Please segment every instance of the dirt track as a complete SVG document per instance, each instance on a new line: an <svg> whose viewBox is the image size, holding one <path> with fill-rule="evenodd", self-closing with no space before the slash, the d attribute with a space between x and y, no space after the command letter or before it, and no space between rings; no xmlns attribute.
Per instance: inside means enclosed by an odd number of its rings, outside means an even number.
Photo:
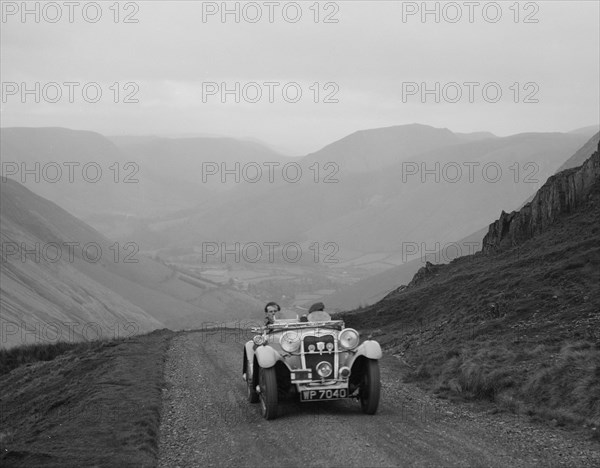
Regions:
<svg viewBox="0 0 600 468"><path fill-rule="evenodd" d="M381 363L382 399L376 416L363 415L356 400L310 403L282 402L278 419L266 422L260 415L258 405L247 404L245 384L241 379L242 349L246 337L222 332L211 334L197 332L179 335L172 340L165 372L168 387L163 394L163 408L159 448L159 467L247 466L251 467L286 466L575 466L600 466L600 444L580 438L559 428L547 428L507 414L490 414L482 410L437 399L401 381L401 364L392 356L385 356Z"/></svg>

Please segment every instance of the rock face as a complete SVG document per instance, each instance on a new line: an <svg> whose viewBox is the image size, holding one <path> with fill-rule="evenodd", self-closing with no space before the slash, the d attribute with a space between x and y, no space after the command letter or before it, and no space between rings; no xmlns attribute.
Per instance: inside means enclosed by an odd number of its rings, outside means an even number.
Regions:
<svg viewBox="0 0 600 468"><path fill-rule="evenodd" d="M561 215L570 212L584 201L592 186L600 180L600 142L597 149L581 166L563 171L549 178L545 184L539 189L532 201L519 210L508 213L503 211L499 219L490 225L487 233L483 240L483 253L488 254L502 251L519 244L532 237L542 232Z"/></svg>

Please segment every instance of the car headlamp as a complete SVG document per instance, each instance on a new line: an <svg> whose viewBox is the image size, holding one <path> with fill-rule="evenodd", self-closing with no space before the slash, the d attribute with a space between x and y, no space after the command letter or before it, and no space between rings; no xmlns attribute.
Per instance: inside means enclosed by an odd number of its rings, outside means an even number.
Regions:
<svg viewBox="0 0 600 468"><path fill-rule="evenodd" d="M280 344L283 350L289 353L294 352L298 350L300 346L300 337L298 333L293 331L287 331L281 336L280 340Z"/></svg>
<svg viewBox="0 0 600 468"><path fill-rule="evenodd" d="M340 346L345 349L353 349L357 347L359 343L359 333L354 329L350 328L346 328L340 332L338 338Z"/></svg>

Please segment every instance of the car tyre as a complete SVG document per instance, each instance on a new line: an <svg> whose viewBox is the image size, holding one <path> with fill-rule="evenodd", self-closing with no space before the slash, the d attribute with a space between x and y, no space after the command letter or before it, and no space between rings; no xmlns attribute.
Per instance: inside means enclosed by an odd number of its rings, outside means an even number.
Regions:
<svg viewBox="0 0 600 468"><path fill-rule="evenodd" d="M366 414L375 414L378 407L380 396L380 377L379 364L377 360L367 359L364 369L364 372L359 394L362 412Z"/></svg>
<svg viewBox="0 0 600 468"><path fill-rule="evenodd" d="M269 368L260 368L259 373L260 396L261 410L262 416L267 420L275 419L277 415L278 399L278 388L277 384L276 371L274 367Z"/></svg>

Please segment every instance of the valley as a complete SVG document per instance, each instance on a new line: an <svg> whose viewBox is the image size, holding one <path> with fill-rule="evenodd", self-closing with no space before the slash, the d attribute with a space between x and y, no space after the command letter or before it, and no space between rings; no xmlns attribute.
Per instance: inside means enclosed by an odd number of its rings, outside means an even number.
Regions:
<svg viewBox="0 0 600 468"><path fill-rule="evenodd" d="M399 467L599 467L600 459L600 2L403 2L387 1L233 2L116 0L109 2L0 1L0 466L5 467Z"/></svg>

